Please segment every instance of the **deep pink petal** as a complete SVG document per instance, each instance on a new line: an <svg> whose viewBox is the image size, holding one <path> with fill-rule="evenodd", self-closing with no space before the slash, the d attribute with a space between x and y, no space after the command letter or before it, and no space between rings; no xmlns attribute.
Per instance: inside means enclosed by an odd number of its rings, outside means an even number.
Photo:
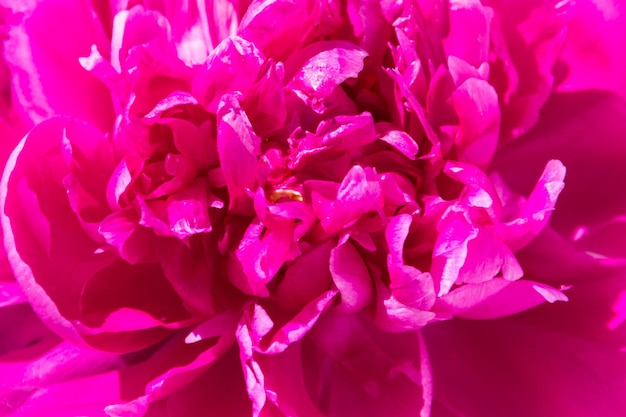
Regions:
<svg viewBox="0 0 626 417"><path fill-rule="evenodd" d="M89 239L77 220L67 201L66 191L62 185L63 171L67 170L60 154L61 136L64 129L71 126L66 119L53 119L38 126L20 143L8 161L3 180L2 210L6 247L10 262L17 279L35 310L49 326L69 338L79 341L72 325L63 317L78 318L77 300L87 278L112 260L108 255L96 253L99 245ZM81 272L66 266L75 265L79 261L85 266ZM60 275L64 277L62 286L57 280Z"/></svg>
<svg viewBox="0 0 626 417"><path fill-rule="evenodd" d="M108 53L107 39L90 3L72 0L61 2L40 0L32 2L21 2L3 1L0 5L8 7L16 13L10 17L14 25L10 30L10 36L5 45L5 56L11 70L13 79L13 90L21 111L25 113L31 121L36 123L54 115L67 114L90 122L105 132L113 126L113 109L108 88L80 65L79 58L89 56L92 44L96 44L101 52Z"/></svg>
<svg viewBox="0 0 626 417"><path fill-rule="evenodd" d="M488 281L476 284L466 284L452 291L439 299L435 308L459 317L478 319L491 319L516 314L534 307L546 301L553 303L557 301L568 301L567 297L559 291L547 285L526 280L510 281L500 278L495 278Z"/></svg>
<svg viewBox="0 0 626 417"><path fill-rule="evenodd" d="M551 214L555 207L558 198L564 187L565 171L565 167L559 160L551 160L547 164L535 187L526 201L520 209L519 217L506 224L503 228L507 244L514 250L518 250L534 239L548 222Z"/></svg>
<svg viewBox="0 0 626 417"><path fill-rule="evenodd" d="M0 308L2 308L26 302L26 298L24 294L19 285L15 282L0 282Z"/></svg>
<svg viewBox="0 0 626 417"><path fill-rule="evenodd" d="M329 202L324 199L322 195L316 195L313 204L313 209L321 220L322 227L331 232L337 231L357 221L363 214L376 209L382 194L380 185L375 175L375 171L370 168L363 168L357 165L349 170L339 187L334 201Z"/></svg>
<svg viewBox="0 0 626 417"><path fill-rule="evenodd" d="M500 110L496 92L486 81L475 78L470 78L458 87L456 91L450 96L450 102L457 114L459 121L459 129L455 138L455 142L458 148L460 161L474 164L484 169L488 167L495 152L498 142L500 127Z"/></svg>
<svg viewBox="0 0 626 417"><path fill-rule="evenodd" d="M489 11L477 0L454 0L450 2L450 12L449 16L450 22L450 32L445 42L446 50L447 54L461 58L477 68L483 63L487 61L489 50L489 29L491 17Z"/></svg>
<svg viewBox="0 0 626 417"><path fill-rule="evenodd" d="M95 351L82 349L67 342L64 342L53 347L43 355L30 361L10 361L0 364L0 370L4 374L0 386L0 396L2 400L0 407L0 413L4 414L13 411L19 416L54 415L67 415L67 410L74 407L83 406L87 409L97 410L97 407L87 407L99 405L101 410L107 403L108 390L106 397L102 391L77 400L79 387L87 387L86 392L93 390L94 386L89 384L91 378L83 378L113 369L122 365L122 361L118 356ZM114 392L117 384L113 384L110 391ZM102 377L94 377L99 381L103 381ZM48 409L50 414L43 412ZM104 377L109 381L112 379Z"/></svg>
<svg viewBox="0 0 626 417"><path fill-rule="evenodd" d="M241 417L249 417L251 413L251 406L246 394L243 376L240 371L235 349L231 349L195 380L187 384L183 388L152 404L148 409L146 416L158 416L158 413L152 414L153 410L163 408L165 415L183 416L206 415Z"/></svg>
<svg viewBox="0 0 626 417"><path fill-rule="evenodd" d="M356 78L363 67L363 61L367 53L351 43L340 41L328 41L311 44L294 55L286 62L286 80L292 80L292 89L302 94L312 100L319 100L330 96L334 89L349 78Z"/></svg>
<svg viewBox="0 0 626 417"><path fill-rule="evenodd" d="M389 250L389 254L387 260L387 265L389 272L389 288L393 296L398 302L417 309L423 310L427 310L431 308L435 300L435 296L433 280L430 274L420 271L416 268L405 264L404 257L404 244L407 237L412 220L411 215L402 215L391 218L389 223L385 232L385 236Z"/></svg>
<svg viewBox="0 0 626 417"><path fill-rule="evenodd" d="M557 91L579 91L595 89L612 91L626 99L626 81L622 75L622 70L626 65L623 54L619 53L620 47L626 40L624 4L621 0L604 0L600 1L584 0L575 2L574 14L568 26L568 37L560 58L567 66L566 79L557 87Z"/></svg>
<svg viewBox="0 0 626 417"><path fill-rule="evenodd" d="M198 71L193 81L193 94L208 111L216 113L223 95L237 91L243 93L244 97L255 81L265 59L262 54L253 43L238 37L224 39L209 55L206 62L200 71Z"/></svg>
<svg viewBox="0 0 626 417"><path fill-rule="evenodd" d="M354 312L361 310L370 304L373 299L373 283L368 269L364 260L355 247L349 240L333 248L329 260L329 266L333 281L341 295L341 302L347 311Z"/></svg>
<svg viewBox="0 0 626 417"><path fill-rule="evenodd" d="M419 148L417 144L413 138L404 131L394 130L390 130L379 139L387 143L399 151L408 158L414 159L418 152Z"/></svg>
<svg viewBox="0 0 626 417"><path fill-rule="evenodd" d="M397 334L384 334L365 319L353 314L342 314L335 311L326 314L302 344L304 375L310 394L317 403L321 411L332 417L347 417L368 415L429 416L430 391L428 356L417 332L408 332Z"/></svg>
<svg viewBox="0 0 626 417"><path fill-rule="evenodd" d="M230 199L229 208L235 212L244 212L252 204L247 191L255 189L258 161L261 140L254 132L246 114L241 108L238 99L233 95L225 95L220 103L219 114L220 120L218 127L217 145L221 167L229 192Z"/></svg>
<svg viewBox="0 0 626 417"><path fill-rule="evenodd" d="M305 40L319 22L319 13L320 5L316 1L270 0L257 0L251 3L241 21L238 32L239 36L252 42L267 56L283 61L291 55Z"/></svg>
<svg viewBox="0 0 626 417"><path fill-rule="evenodd" d="M485 321L454 320L429 326L424 332L435 377L434 389L435 397L433 416L494 417L504 415L515 417L564 415L586 417L591 415L620 416L625 405L623 393L626 388L623 376L626 370L623 354L606 346L583 339L575 334L568 334L557 328L547 329L542 326L542 319L552 317L550 312L561 307L551 305L532 321L521 316ZM580 326L578 319L584 316L569 316L562 316L574 326ZM485 397L484 389L488 389L493 394ZM589 309L579 305L582 314ZM563 307L571 303L561 303Z"/></svg>
<svg viewBox="0 0 626 417"><path fill-rule="evenodd" d="M494 168L513 190L527 196L534 187L533 178L538 178L549 160L559 158L568 169L567 183L560 197L553 216L550 221L551 225L567 239L571 239L580 227L592 228L624 214L626 207L626 200L623 194L615 192L614 181L626 175L622 161L626 152L626 146L619 133L625 129L626 106L614 95L598 92L558 94L553 97L544 110L542 121L523 141L503 148L494 161ZM548 202L550 194L546 183L537 190L539 199ZM516 170L515 166L525 166L523 172Z"/></svg>
<svg viewBox="0 0 626 417"><path fill-rule="evenodd" d="M318 296L330 289L332 266L329 269L329 264L332 265L332 242L330 241L315 247L308 252L301 255L292 262L289 262L283 278L276 292L276 304L287 311L298 311Z"/></svg>

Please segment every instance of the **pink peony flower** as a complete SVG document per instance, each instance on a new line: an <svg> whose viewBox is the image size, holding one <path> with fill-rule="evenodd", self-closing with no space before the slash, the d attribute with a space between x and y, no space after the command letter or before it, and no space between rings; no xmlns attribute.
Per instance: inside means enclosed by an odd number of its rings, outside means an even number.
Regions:
<svg viewBox="0 0 626 417"><path fill-rule="evenodd" d="M0 415L27 416L416 416L619 416L625 407L626 363L621 354L626 306L623 200L615 187L626 174L621 164L624 105L614 93L586 91L597 69L580 65L576 31L591 3L535 1L523 5L500 1L295 1L289 0L189 2L148 1L96 2L42 0L31 2L0 1L7 29L4 53L11 80L1 113L16 126L34 125L8 158L0 188L0 215L11 272L0 284ZM573 41L565 43L570 21L574 30ZM603 74L619 73L609 64Z"/></svg>

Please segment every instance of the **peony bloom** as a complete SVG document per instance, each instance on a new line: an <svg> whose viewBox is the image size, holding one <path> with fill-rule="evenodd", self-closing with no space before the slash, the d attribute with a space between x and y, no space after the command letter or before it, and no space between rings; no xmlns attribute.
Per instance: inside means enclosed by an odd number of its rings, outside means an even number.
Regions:
<svg viewBox="0 0 626 417"><path fill-rule="evenodd" d="M4 53L11 79L2 115L32 127L8 158L0 187L0 215L12 277L3 278L0 305L0 415L29 416L411 416L619 416L625 408L626 363L621 354L626 316L622 196L614 189L626 173L622 167L624 105L614 92L587 91L597 69L582 66L575 34L591 4L535 0L524 5L503 1L345 1L289 0L189 2L148 1L102 2L40 0L32 2L0 1L7 34ZM570 24L573 42L565 43Z"/></svg>

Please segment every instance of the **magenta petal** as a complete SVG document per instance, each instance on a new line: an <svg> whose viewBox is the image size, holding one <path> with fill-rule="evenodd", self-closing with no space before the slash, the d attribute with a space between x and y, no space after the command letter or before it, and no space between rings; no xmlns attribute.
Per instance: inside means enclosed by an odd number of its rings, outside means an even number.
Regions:
<svg viewBox="0 0 626 417"><path fill-rule="evenodd" d="M544 284L525 280L511 282L500 278L496 278L477 284L467 284L462 286L439 299L435 307L436 311L440 309L453 315L460 317L476 319L491 319L516 314L534 307L546 301L553 303L557 301L567 301L567 297L561 292Z"/></svg>
<svg viewBox="0 0 626 417"><path fill-rule="evenodd" d="M564 165L558 160L551 160L547 164L543 172L531 194L521 209L518 219L512 221L504 225L503 228L508 245L514 250L522 248L538 235L539 233L547 223L554 208L558 197L564 187L564 181L566 169Z"/></svg>
<svg viewBox="0 0 626 417"><path fill-rule="evenodd" d="M117 384L113 382L111 391L103 392L76 400L76 395L79 391L79 386L88 387L88 392L95 388L89 382L93 379L114 382L107 377L84 378L121 366L121 359L116 355L82 349L64 341L41 356L30 361L11 361L2 363L0 367L3 377L0 383L0 396L1 400L0 411L5 416L7 412L16 411L13 415L34 417L44 415L59 416L66 415L68 408L74 407L92 412L107 405L107 400L115 401L116 397L107 397L116 392Z"/></svg>
<svg viewBox="0 0 626 417"><path fill-rule="evenodd" d="M265 284L272 280L284 263L294 258L297 251L293 237L294 227L292 221L285 221L276 228L266 229L257 218L247 229L239 244L235 254L243 269L245 276L242 283L235 277L230 277L234 284L244 292L255 295L267 295Z"/></svg>
<svg viewBox="0 0 626 417"><path fill-rule="evenodd" d="M253 131L247 116L240 106L238 99L233 95L226 95L221 99L218 115L220 119L218 126L217 146L222 170L229 192L230 199L229 208L235 212L247 211L246 208L252 204L247 191L255 188L258 161L261 140Z"/></svg>
<svg viewBox="0 0 626 417"><path fill-rule="evenodd" d="M0 307L0 357L4 357L0 363L6 362L19 361L22 365L27 363L29 359L41 355L60 342L59 337L50 330L39 318L33 311L28 303L21 303L8 306ZM8 371L3 373L9 374Z"/></svg>
<svg viewBox="0 0 626 417"><path fill-rule="evenodd" d="M230 295L225 287L230 287L225 283L217 279L219 269L222 265L217 255L217 243L212 236L204 234L192 237L186 241L170 241L169 244L160 246L160 251L161 264L164 275L190 311L195 311L211 315L216 313L216 303L224 306L228 302L219 300L222 298L230 300ZM235 304L237 299L231 299Z"/></svg>
<svg viewBox="0 0 626 417"><path fill-rule="evenodd" d="M431 311L427 311L406 305L395 298L391 291L384 286L379 284L376 289L377 290L376 321L377 325L384 330L388 332L403 332L420 329L435 320L436 314Z"/></svg>
<svg viewBox="0 0 626 417"><path fill-rule="evenodd" d="M358 220L360 216L372 210L375 210L380 198L382 194L381 187L376 176L375 171L371 168L363 168L357 165L350 169L343 180L337 191L336 200L332 202L326 202L321 199L313 202L313 209L321 220L321 224L326 230L330 232L339 230Z"/></svg>
<svg viewBox="0 0 626 417"><path fill-rule="evenodd" d="M199 233L205 233L212 231L212 226L209 217L209 212L210 200L208 194L208 185L206 180L198 179L192 185L172 195L168 199L167 211L172 234L177 237L183 239Z"/></svg>
<svg viewBox="0 0 626 417"><path fill-rule="evenodd" d="M0 308L6 307L26 302L26 298L18 283L14 282L0 282Z"/></svg>
<svg viewBox="0 0 626 417"><path fill-rule="evenodd" d="M226 327L224 332L215 337L192 344L184 343L184 333L180 333L171 338L155 353L143 362L121 369L118 376L122 384L122 394L134 400L126 402L118 402L107 407L104 412L113 417L132 417L144 414L148 408L158 408L175 393L180 391L184 395L185 388L204 373L209 368L220 361L233 346L234 338L234 327Z"/></svg>
<svg viewBox="0 0 626 417"><path fill-rule="evenodd" d="M342 41L325 41L315 43L308 46L292 56L286 63L286 79L290 80L293 76L292 88L310 99L322 99L329 96L335 88L349 78L356 78L363 67L363 60L368 54L353 44Z"/></svg>
<svg viewBox="0 0 626 417"><path fill-rule="evenodd" d="M470 241L478 235L479 230L471 224L463 214L459 213L449 214L435 243L433 254L433 264L431 270L434 279L439 280L439 296L446 295L459 278L459 272L465 263L468 256L468 246Z"/></svg>
<svg viewBox="0 0 626 417"><path fill-rule="evenodd" d="M208 368L196 379L159 401L152 404L148 411L147 416L154 417L160 417L159 413L151 414L159 405L165 408L164 413L177 416L194 416L209 415L235 417L249 417L251 413L251 405L246 393L243 377L237 368L239 367L235 349L232 349Z"/></svg>
<svg viewBox="0 0 626 417"><path fill-rule="evenodd" d="M288 355L296 350L299 342L311 329L320 317L322 313L330 307L335 300L337 293L336 289L324 293L312 301L299 312L279 328L275 328L274 323L265 310L258 304L250 306L244 314L238 326L236 334L240 350L240 358L249 397L253 405L253 416L258 416L268 405L268 400L276 404L276 392L267 388L263 365L266 355ZM272 385L271 380L276 375L269 375L268 384ZM286 398L281 401L289 402L290 398ZM270 340L262 340L265 336ZM275 391L279 387L272 387Z"/></svg>
<svg viewBox="0 0 626 417"><path fill-rule="evenodd" d="M16 25L9 30L11 35L4 45L5 56L13 75L13 90L18 102L32 121L37 123L48 117L60 114L69 114L92 123L104 131L109 130L113 123L113 110L108 90L97 78L83 69L79 63L79 57L89 56L92 44L96 44L106 50L106 40L104 32L97 19L91 17L94 10L90 4L77 1L71 1L62 4L54 1L42 0L28 3L2 2L14 11Z"/></svg>
<svg viewBox="0 0 626 417"><path fill-rule="evenodd" d="M288 263L284 276L276 292L276 304L287 311L298 311L315 298L330 289L332 266L331 266L329 271L329 262L332 265L332 241L330 241L313 248L308 252L301 255L292 262Z"/></svg>
<svg viewBox="0 0 626 417"><path fill-rule="evenodd" d="M576 2L575 12L568 26L568 37L560 57L567 65L567 77L557 88L557 91L609 90L621 95L622 99L626 98L626 82L621 74L622 69L626 67L623 54L618 52L620 47L626 40L626 33L623 29L626 22L626 17L623 10L623 4L620 0L596 1L585 0Z"/></svg>
<svg viewBox="0 0 626 417"><path fill-rule="evenodd" d="M250 92L244 100L243 105L247 111L252 125L259 136L263 137L267 137L276 131L283 128L287 117L288 110L285 104L284 77L284 64L271 62L263 67L255 83L251 88Z"/></svg>
<svg viewBox="0 0 626 417"><path fill-rule="evenodd" d="M62 184L63 177L67 172L60 150L64 129L73 130L73 122L61 118L48 120L32 130L16 149L8 161L3 178L2 211L5 245L9 259L17 280L35 310L51 328L71 339L81 343L67 318L78 318L77 301L86 279L112 260L107 254L97 253L98 245L89 238L79 223L67 200L67 193ZM76 264L85 265L80 271L67 267ZM57 280L62 276L63 282Z"/></svg>
<svg viewBox="0 0 626 417"><path fill-rule="evenodd" d="M119 401L119 382L115 373L110 372L103 374L95 375L91 377L75 379L69 381L51 385L37 392L16 411L11 415L17 417L66 417L70 415L93 416L104 416L103 411L109 404Z"/></svg>
<svg viewBox="0 0 626 417"><path fill-rule="evenodd" d="M445 164L444 173L452 178L459 181L467 186L463 193L463 198L466 199L470 206L485 209L493 222L498 222L502 214L502 202L493 184L484 172L475 166L468 164L450 161Z"/></svg>
<svg viewBox="0 0 626 417"><path fill-rule="evenodd" d="M558 207L550 221L552 227L569 239L581 227L592 227L604 223L610 219L623 215L626 202L624 194L615 192L614 180L626 176L625 166L622 162L626 151L626 144L619 133L626 128L626 106L616 95L600 92L555 94L544 110L545 117L523 141L512 143L502 149L494 162L494 168L512 189L528 196L535 185L533 180L539 176L549 160L560 159L567 168L567 184L559 198ZM512 169L521 163L527 164L523 174Z"/></svg>
<svg viewBox="0 0 626 417"><path fill-rule="evenodd" d="M314 299L292 318L290 319L273 334L270 341L267 342L267 346L259 350L267 354L276 354L284 351L292 344L301 340L311 329L315 324L323 312L330 308L336 300L337 290L330 290L323 293Z"/></svg>
<svg viewBox="0 0 626 417"><path fill-rule="evenodd" d="M445 41L446 50L447 54L461 58L477 68L483 63L487 61L489 50L489 29L491 21L491 11L485 8L479 0L452 0L450 3L450 32Z"/></svg>
<svg viewBox="0 0 626 417"><path fill-rule="evenodd" d="M417 268L405 264L403 254L405 241L408 235L412 219L410 215L402 215L391 218L389 223L385 232L385 236L389 249L389 254L387 260L387 264L389 271L389 288L393 296L397 301L410 307L422 310L426 310L430 309L435 301L435 296L433 280L430 274L419 271Z"/></svg>
<svg viewBox="0 0 626 417"><path fill-rule="evenodd" d="M294 148L290 155L289 168L297 168L307 162L309 158L319 154L327 157L328 155L337 156L375 141L377 137L373 117L368 112L353 116L340 116L322 121L317 127L315 134L307 134L302 138L291 140L291 147Z"/></svg>
<svg viewBox="0 0 626 417"><path fill-rule="evenodd" d="M118 71L127 72L127 59L132 48L136 46L149 43L151 41L164 42L168 42L170 37L170 30L169 23L166 18L157 11L151 10L146 10L143 6L139 5L123 11L115 15L114 30L118 30L122 33L115 33L111 53L111 60L112 64ZM115 42L120 38L120 43Z"/></svg>
<svg viewBox="0 0 626 417"><path fill-rule="evenodd" d="M349 240L333 248L330 257L330 270L333 281L341 295L341 301L346 310L350 312L356 312L368 306L373 301L373 283L368 269L363 259L355 247Z"/></svg>
<svg viewBox="0 0 626 417"><path fill-rule="evenodd" d="M497 95L493 87L483 80L475 78L470 78L458 87L456 91L450 96L450 101L459 118L459 129L455 138L455 142L459 149L459 156L460 160L474 164L484 169L488 167L495 152L498 142L500 127L500 110Z"/></svg>
<svg viewBox="0 0 626 417"><path fill-rule="evenodd" d="M192 361L180 366L172 366L163 374L148 383L146 387L146 393L150 401L154 401L165 397L185 386L199 376L204 370L217 361L230 349L233 344L233 329L231 328L220 336L210 347L206 348Z"/></svg>
<svg viewBox="0 0 626 417"><path fill-rule="evenodd" d="M396 334L383 333L364 318L357 315L328 312L302 343L304 376L311 395L325 415L332 417L383 416L391 415L404 417L415 416L428 417L432 396L432 384L428 354L418 332L407 332Z"/></svg>
<svg viewBox="0 0 626 417"><path fill-rule="evenodd" d="M408 158L414 160L419 150L418 146L414 139L410 135L405 132L397 130L390 130L379 139L387 143L399 151Z"/></svg>
<svg viewBox="0 0 626 417"><path fill-rule="evenodd" d="M105 331L114 331L115 325L123 326L119 331L133 331L133 326L138 325L138 329L143 329L145 325L149 327L157 327L156 323L174 323L188 320L191 316L183 306L181 300L174 292L170 284L163 276L161 269L158 264L145 264L129 265L123 261L117 261L102 269L88 280L82 291L80 300L81 314L80 321L87 326L100 329L108 323L109 329L101 329ZM150 288L150 294L145 292L145 288ZM139 316L134 319L135 312ZM125 323L124 316L128 316Z"/></svg>
<svg viewBox="0 0 626 417"><path fill-rule="evenodd" d="M257 0L252 2L242 18L238 32L241 37L254 43L266 56L283 61L291 55L305 40L319 21L318 17L320 5L315 1L307 0L303 1L285 0Z"/></svg>
<svg viewBox="0 0 626 417"><path fill-rule="evenodd" d="M193 81L193 95L198 98L199 103L212 113L217 113L223 95L238 91L245 95L256 80L259 71L265 59L254 44L244 39L237 37L232 37L224 40L212 51L202 69L198 71Z"/></svg>
<svg viewBox="0 0 626 417"><path fill-rule="evenodd" d="M433 416L459 415L473 417L499 417L504 415L513 417L566 415L574 417L586 417L596 415L619 417L626 404L624 396L626 364L623 354L605 344L590 339L580 333L580 328L602 326L595 320L589 321L590 304L576 304L574 297L571 302L547 306L535 315L533 310L524 315L484 321L453 320L431 326L423 331L428 348L434 376L435 374ZM569 313L553 316L551 312L567 308L573 306ZM557 326L547 327L546 320L558 320ZM485 396L484 389L489 390L493 395ZM462 355L457 349L463 347ZM563 328L572 328L571 333Z"/></svg>
<svg viewBox="0 0 626 417"><path fill-rule="evenodd" d="M144 257L145 251L138 252L131 249L133 245L125 245L139 227L136 220L136 214L127 210L113 213L100 222L98 231L103 237L105 242L112 246L117 248L121 257L129 263L137 263Z"/></svg>
<svg viewBox="0 0 626 417"><path fill-rule="evenodd" d="M264 387L268 400L261 416L283 415L319 417L326 416L316 406L307 389L308 388L303 369L306 365L303 360L300 343L277 355L260 356L257 363L263 373L264 381ZM292 372L283 372L289 368Z"/></svg>

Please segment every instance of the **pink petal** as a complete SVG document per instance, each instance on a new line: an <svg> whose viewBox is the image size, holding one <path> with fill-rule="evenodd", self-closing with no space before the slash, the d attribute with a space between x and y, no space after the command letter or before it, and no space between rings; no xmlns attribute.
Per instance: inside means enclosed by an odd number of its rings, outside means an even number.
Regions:
<svg viewBox="0 0 626 417"><path fill-rule="evenodd" d="M14 282L0 282L0 309L6 307L26 302L26 298L23 292L18 284Z"/></svg>
<svg viewBox="0 0 626 417"><path fill-rule="evenodd" d="M626 41L626 33L623 29L625 20L622 3L618 0L609 0L597 1L585 0L576 2L573 16L568 26L568 36L564 49L559 58L567 64L567 74L565 80L557 87L557 91L579 91L596 89L612 91L626 99L626 82L621 74L621 69L626 66L623 55L619 53L619 45Z"/></svg>
<svg viewBox="0 0 626 417"><path fill-rule="evenodd" d="M245 212L247 207L252 205L247 192L255 188L258 161L261 140L253 131L247 116L240 106L238 99L233 95L225 95L221 101L218 115L219 119L217 143L220 162L230 197L229 208L235 212Z"/></svg>
<svg viewBox="0 0 626 417"><path fill-rule="evenodd" d="M459 317L477 319L491 319L516 314L534 307L546 301L553 303L557 301L568 301L567 297L559 291L546 285L526 280L510 281L499 278L496 278L477 284L466 284L452 291L439 299L435 308L437 310L441 309L446 312Z"/></svg>
<svg viewBox="0 0 626 417"><path fill-rule="evenodd" d="M206 180L199 178L190 186L170 196L167 202L167 210L171 232L175 236L179 238L185 238L200 233L206 233L211 231L212 227L209 215L210 199L208 193L208 185Z"/></svg>
<svg viewBox="0 0 626 417"><path fill-rule="evenodd" d="M297 251L293 236L294 230L293 221L284 221L279 227L267 229L257 218L247 229L239 244L235 254L243 269L245 276L242 283L237 277L231 277L231 281L241 290L250 294L263 296L267 294L266 284L272 280L284 263L295 258Z"/></svg>
<svg viewBox="0 0 626 417"><path fill-rule="evenodd" d="M321 294L329 290L331 285L331 276L332 266L329 268L329 262L332 265L332 242L330 241L314 247L308 252L301 255L288 264L283 278L276 292L276 303L279 307L288 311L298 311L315 298Z"/></svg>
<svg viewBox="0 0 626 417"><path fill-rule="evenodd" d="M433 255L433 264L431 271L434 279L439 281L440 285L438 295L441 296L449 292L453 285L459 278L459 272L465 263L468 256L468 246L470 241L478 235L479 230L470 223L465 216L459 213L455 213L446 219L435 244Z"/></svg>
<svg viewBox="0 0 626 417"><path fill-rule="evenodd" d="M384 334L361 317L350 314L340 314L328 312L319 322L302 345L304 376L310 394L325 415L335 417L352 417L368 415L428 416L430 397L432 393L428 360L428 356L417 332L408 332L397 334Z"/></svg>
<svg viewBox="0 0 626 417"><path fill-rule="evenodd" d="M400 215L391 218L385 232L385 236L389 250L389 254L387 260L387 265L389 272L389 288L393 297L399 302L416 309L427 310L431 308L435 300L433 280L429 273L420 272L417 268L405 264L404 259L404 244L407 237L412 220L411 215Z"/></svg>
<svg viewBox="0 0 626 417"><path fill-rule="evenodd" d="M252 2L243 16L238 30L239 36L252 42L267 56L283 61L289 57L305 40L319 21L319 10L320 6L316 1L270 0L257 0Z"/></svg>
<svg viewBox="0 0 626 417"><path fill-rule="evenodd" d="M276 354L284 351L292 344L299 341L310 331L324 311L330 308L336 299L337 290L329 290L318 296L305 306L294 317L289 319L282 327L274 330L269 341L263 341L263 347L257 347L258 350L266 354Z"/></svg>
<svg viewBox="0 0 626 417"><path fill-rule="evenodd" d="M583 317L591 311L588 304L579 304L574 308L578 315L560 315L559 327L545 327L545 320L555 320L551 313L567 307L569 303L548 306L537 315L530 311L527 315L487 321L473 321L453 320L428 327L424 333L435 378L433 416L459 415L471 417L492 417L500 416L523 417L531 415L587 417L599 413L603 416L618 417L626 405L623 393L626 388L623 376L626 369L623 354L615 349L582 337L578 329L590 322ZM572 333L563 331L563 323L572 328ZM484 396L484 389L489 389L493 396ZM577 305L574 296L571 305Z"/></svg>
<svg viewBox="0 0 626 417"><path fill-rule="evenodd" d="M524 195L529 195L534 186L533 179L539 177L550 160L559 158L567 168L567 184L559 197L558 208L550 220L551 225L567 239L571 239L580 228L593 228L623 214L626 207L626 201L620 193L616 193L613 185L616 178L621 178L626 174L622 160L626 150L618 132L626 128L623 117L626 113L626 107L616 96L606 93L588 92L555 95L544 110L545 117L533 132L521 143L505 147L494 162L494 168L512 189ZM545 184L538 186L538 208L541 209L541 199L549 208L550 194ZM511 168L520 161L527 161L523 176ZM553 165L557 174L563 169Z"/></svg>
<svg viewBox="0 0 626 417"><path fill-rule="evenodd" d="M108 131L113 125L113 109L108 89L94 76L80 67L79 58L90 55L91 45L96 44L101 51L108 51L108 41L90 3L71 1L64 3L46 0L25 3L1 2L15 12L12 18L16 24L10 28L10 35L4 46L5 57L13 75L13 91L20 106L32 121L37 123L56 114L69 114L92 123L103 131Z"/></svg>
<svg viewBox="0 0 626 417"><path fill-rule="evenodd" d="M8 161L3 178L2 211L5 244L11 265L17 279L34 309L47 324L56 331L79 343L76 332L66 318L78 318L77 301L86 279L111 261L111 257L97 251L99 246L88 237L76 218L67 201L67 195L62 183L62 178L67 169L60 154L63 130L72 125L67 119L52 119L35 127L18 146ZM78 264L85 265L81 271L66 266ZM62 285L57 281L60 276L64 277Z"/></svg>
<svg viewBox="0 0 626 417"><path fill-rule="evenodd" d="M363 67L363 60L368 54L353 44L342 41L324 41L311 44L294 54L286 63L286 80L293 79L291 88L309 98L318 100L328 97L336 87L349 78L356 78Z"/></svg>
<svg viewBox="0 0 626 417"><path fill-rule="evenodd" d="M166 397L152 404L148 411L148 416L154 416L150 413L160 406L165 408L165 413L170 413L177 416L210 415L236 417L249 417L251 413L251 405L246 393L243 377L238 369L236 349L232 349L202 373L198 378L187 384L181 389L171 393Z"/></svg>
<svg viewBox="0 0 626 417"><path fill-rule="evenodd" d="M147 320L147 327L155 327L157 323L170 323L187 320L191 317L182 304L180 298L176 295L157 264L139 264L131 266L122 261L118 261L104 268L88 280L82 291L80 303L81 311L80 321L87 326L102 328L107 322L109 327L101 331L131 331L136 324L138 329L145 328L143 323ZM111 314L117 314L115 321L123 329L114 329ZM135 312L139 315L135 321L133 317ZM150 288L149 294L144 290ZM126 315L127 321L123 320Z"/></svg>
<svg viewBox="0 0 626 417"><path fill-rule="evenodd" d="M413 138L405 132L397 130L390 130L379 139L387 143L399 151L408 158L413 160L416 156L419 149L417 144Z"/></svg>
<svg viewBox="0 0 626 417"><path fill-rule="evenodd" d="M139 45L145 44L154 40L168 42L170 39L170 30L169 23L165 17L158 12L153 10L146 10L142 5L133 7L127 11L122 11L116 15L113 28L116 32L113 36L114 41L112 46L111 57L112 65L119 71L126 72L127 68L126 61L132 48ZM120 43L116 42L119 37Z"/></svg>
<svg viewBox="0 0 626 417"><path fill-rule="evenodd" d="M193 95L198 98L199 103L212 113L217 113L223 95L237 91L241 92L245 97L247 92L254 83L265 59L262 54L253 43L238 37L224 39L210 54L201 70L197 72L193 82Z"/></svg>
<svg viewBox="0 0 626 417"><path fill-rule="evenodd" d="M542 174L527 201L523 206L519 218L510 222L503 227L509 244L513 250L521 248L534 239L547 223L556 204L558 197L564 187L565 167L559 160L551 160L547 164Z"/></svg>
<svg viewBox="0 0 626 417"><path fill-rule="evenodd" d="M485 173L477 167L473 165L450 161L445 164L444 173L454 179L459 181L467 186L463 192L463 198L467 200L469 206L479 208L485 209L492 221L497 222L500 220L502 213L502 203L493 184Z"/></svg>
<svg viewBox="0 0 626 417"><path fill-rule="evenodd" d="M291 146L293 149L290 155L289 167L293 169L298 167L306 162L310 158L318 154L321 157L328 157L328 154L342 154L375 141L377 136L372 116L368 113L364 113L354 116L340 116L322 121L317 127L315 134L306 134L303 138L295 139L291 139Z"/></svg>
<svg viewBox="0 0 626 417"><path fill-rule="evenodd" d="M41 356L29 361L11 361L0 364L0 370L3 376L0 386L0 396L2 403L0 410L2 414L13 411L11 415L26 416L48 415L61 416L73 408L94 411L107 405L107 399L111 400L111 394L115 393L117 385L111 375L88 377L121 366L121 360L118 356L95 351L82 349L67 342L63 342L47 351ZM99 395L86 395L95 388L89 383L94 379L100 382L107 381L112 384L110 391L95 390ZM87 392L77 400L77 395L81 390L84 386Z"/></svg>
<svg viewBox="0 0 626 417"><path fill-rule="evenodd" d="M356 312L368 306L373 301L373 284L367 267L364 260L355 247L349 240L333 248L330 257L330 270L333 281L341 295L341 301L346 310L350 312Z"/></svg>
<svg viewBox="0 0 626 417"><path fill-rule="evenodd" d="M445 41L446 53L463 59L475 67L478 68L482 63L487 61L489 49L489 30L491 18L491 10L487 9L477 0L452 0L450 3L450 32Z"/></svg>
<svg viewBox="0 0 626 417"><path fill-rule="evenodd" d="M485 81L475 78L470 78L458 87L456 91L450 96L450 101L459 118L459 129L454 140L459 150L459 157L461 161L472 163L484 169L488 167L495 152L498 142L500 127L500 112L497 94L491 85Z"/></svg>
<svg viewBox="0 0 626 417"><path fill-rule="evenodd" d="M346 175L338 189L335 201L328 203L321 200L317 200L313 202L313 209L321 220L322 225L329 233L345 227L358 220L360 216L376 208L377 203L381 196L381 189L374 172L371 168L363 168L357 165L352 168Z"/></svg>

